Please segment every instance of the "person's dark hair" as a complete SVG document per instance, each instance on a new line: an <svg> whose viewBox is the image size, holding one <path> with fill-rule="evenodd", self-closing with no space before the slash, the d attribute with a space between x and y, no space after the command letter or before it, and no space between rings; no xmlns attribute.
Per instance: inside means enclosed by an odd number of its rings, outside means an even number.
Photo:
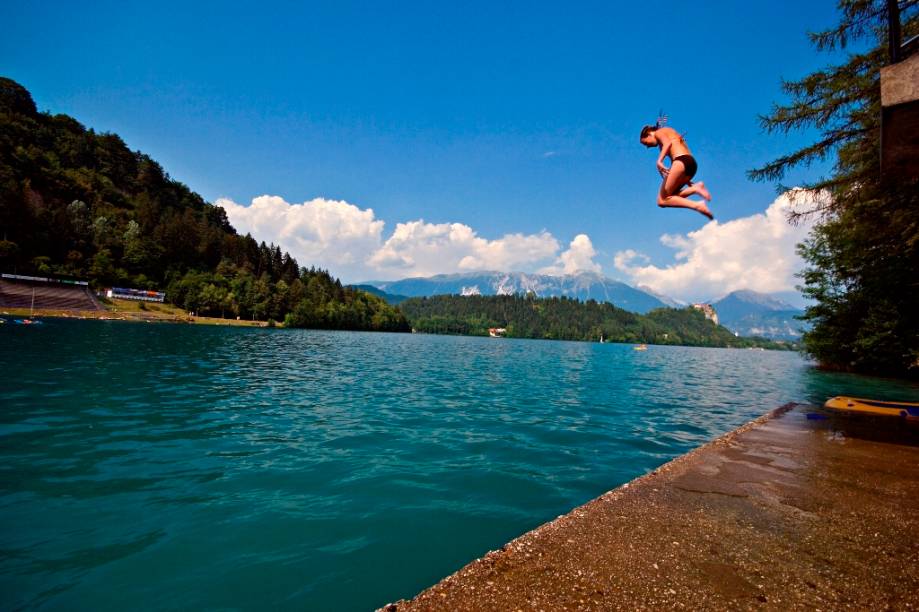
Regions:
<svg viewBox="0 0 919 612"><path fill-rule="evenodd" d="M641 139L645 138L649 133L654 131L658 128L656 127L658 126L646 125L641 129L640 139Z"/></svg>

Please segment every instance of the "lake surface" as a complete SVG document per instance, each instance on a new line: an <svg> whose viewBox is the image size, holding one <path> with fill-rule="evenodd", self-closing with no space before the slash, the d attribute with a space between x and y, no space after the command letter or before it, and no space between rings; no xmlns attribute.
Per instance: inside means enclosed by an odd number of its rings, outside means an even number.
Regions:
<svg viewBox="0 0 919 612"><path fill-rule="evenodd" d="M478 338L47 320L43 327L0 325L0 608L121 609L369 609L415 593L491 549L787 401L821 402L836 393L918 400L919 388L904 383L818 372L796 353L652 346L644 353L625 345Z"/></svg>

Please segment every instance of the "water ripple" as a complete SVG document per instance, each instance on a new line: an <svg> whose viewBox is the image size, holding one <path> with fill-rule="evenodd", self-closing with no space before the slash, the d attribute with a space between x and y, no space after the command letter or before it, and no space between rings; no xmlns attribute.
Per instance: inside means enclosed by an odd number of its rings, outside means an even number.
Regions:
<svg viewBox="0 0 919 612"><path fill-rule="evenodd" d="M485 551L786 401L819 401L836 393L917 398L917 389L885 381L816 372L794 353L661 347L635 353L630 346L405 335L138 325L103 322L50 321L40 328L0 326L0 522L0 589L3 607L103 608L364 609L411 594Z"/></svg>

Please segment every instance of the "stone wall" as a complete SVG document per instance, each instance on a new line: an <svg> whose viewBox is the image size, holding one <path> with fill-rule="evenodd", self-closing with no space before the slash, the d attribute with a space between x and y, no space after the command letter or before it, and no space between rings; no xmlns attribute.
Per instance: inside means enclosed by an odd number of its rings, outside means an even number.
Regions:
<svg viewBox="0 0 919 612"><path fill-rule="evenodd" d="M919 180L919 98L919 53L913 53L910 57L900 62L881 69L881 98L882 102L881 135L881 170L889 178L911 180Z"/></svg>

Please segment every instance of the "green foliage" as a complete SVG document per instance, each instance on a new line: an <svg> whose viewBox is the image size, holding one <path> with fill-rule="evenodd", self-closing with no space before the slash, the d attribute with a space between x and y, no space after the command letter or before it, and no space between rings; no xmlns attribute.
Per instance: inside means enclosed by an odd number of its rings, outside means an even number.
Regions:
<svg viewBox="0 0 919 612"><path fill-rule="evenodd" d="M815 207L796 210L791 220L816 213L820 217L807 241L798 248L808 267L801 274L804 294L813 299L803 318L813 325L804 337L805 350L826 367L895 376L919 376L919 245L919 186L896 176L880 175L880 68L888 62L886 0L840 0L841 21L836 27L810 36L818 50L848 49L853 42L863 41L867 50L850 54L844 63L814 72L798 81L782 83L790 102L775 106L770 115L761 119L764 129L774 133L815 127L821 134L817 142L750 172L752 179L780 180L790 168L833 156L835 163L833 175L806 186L806 191L825 194ZM900 1L903 39L919 34L919 0Z"/></svg>
<svg viewBox="0 0 919 612"><path fill-rule="evenodd" d="M15 82L0 77L0 233L5 247L0 249L0 266L6 271L50 274L90 279L95 285L134 284L140 274L153 283L163 284L169 276L192 270L213 269L223 259L257 268L259 245L249 236L239 237L228 224L223 210L207 203L184 185L170 178L155 161L142 153L129 150L120 138L111 134L98 134L66 116L38 113L29 93Z"/></svg>
<svg viewBox="0 0 919 612"><path fill-rule="evenodd" d="M539 299L532 296L507 295L503 296L437 296L426 298L412 298L401 303L399 307L417 332L486 336L490 327L505 327L508 337L592 341L597 341L601 335L609 342L666 344L695 346L789 348L788 344L752 338L737 338L730 331L707 320L702 312L693 308L679 309L661 308L642 315L628 312L608 303L591 300L584 302L564 297L556 297Z"/></svg>
<svg viewBox="0 0 919 612"><path fill-rule="evenodd" d="M343 287L339 281L333 279L326 273L319 271L311 271L302 279L305 286L303 299L299 300L296 306L285 318L285 325L293 327L304 327L330 329L354 329L402 332L410 329L404 316L395 308L386 303L383 299L366 292Z"/></svg>
<svg viewBox="0 0 919 612"><path fill-rule="evenodd" d="M0 78L0 108L7 112L28 116L37 114L37 108L28 91L17 83L9 79L4 78Z"/></svg>
<svg viewBox="0 0 919 612"><path fill-rule="evenodd" d="M38 113L28 91L12 80L0 77L0 267L3 271L86 278L95 286L123 285L151 289L165 288L168 301L200 315L282 320L293 326L369 330L408 331L404 316L384 302L359 290L345 289L325 271L302 268L277 246L256 242L250 235L239 236L230 224L223 209L209 204L181 183L170 178L156 162L140 152L131 151L116 134L98 134L66 116Z"/></svg>
<svg viewBox="0 0 919 612"><path fill-rule="evenodd" d="M804 337L806 350L828 367L882 375L917 376L915 365L919 359L919 279L916 272L919 267L919 199L916 192L887 190L882 198L851 202L830 220L817 226L810 237L798 250L809 265L803 273L805 294L815 301L804 317L815 325Z"/></svg>

